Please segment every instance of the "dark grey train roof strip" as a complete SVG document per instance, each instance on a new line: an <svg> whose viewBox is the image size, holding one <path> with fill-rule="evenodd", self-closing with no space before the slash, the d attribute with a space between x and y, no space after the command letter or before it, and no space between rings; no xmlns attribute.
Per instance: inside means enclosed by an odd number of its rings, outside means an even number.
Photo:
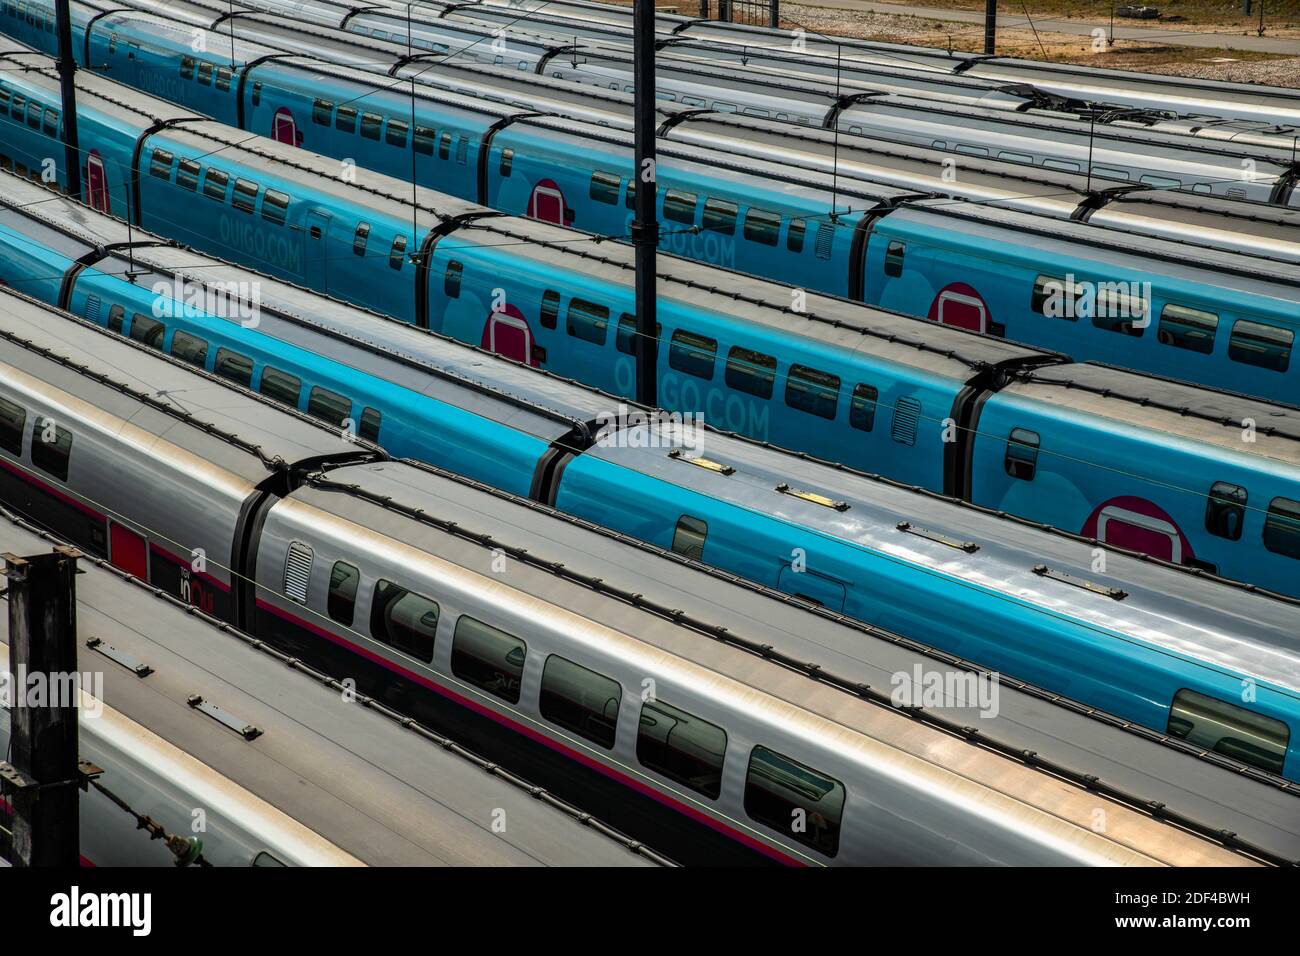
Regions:
<svg viewBox="0 0 1300 956"><path fill-rule="evenodd" d="M663 866L676 867L677 863L640 841L635 840L593 815L470 750L452 738L439 733L376 699L359 692L334 676L325 673L187 602L117 567L107 560L81 551L80 558L184 612L294 671L304 674L333 691L351 694L354 702L377 713L420 738L476 766L487 774L508 784L626 848L634 854ZM54 544L66 546L67 542L29 522L0 505L0 518Z"/></svg>
<svg viewBox="0 0 1300 956"><path fill-rule="evenodd" d="M818 682L927 725L977 746L1116 800L1155 819L1172 823L1246 854L1277 865L1294 865L1299 862L1238 838L1237 834L1199 821L1106 782L1098 777L1004 742L984 732L939 715L921 705L895 706L891 695L838 675L813 662L799 660L733 632L728 626L701 621L677 609L649 601L641 594L627 591L496 538L467 528L461 521L436 516L424 508L409 507L390 498L323 475L309 480L315 487L347 494L485 548L498 549L520 562L759 657ZM721 580L931 658L946 665L978 674L988 672L977 664L844 615L801 602L797 598L555 510L547 506L419 462L406 461L408 465L555 518L661 558L667 558ZM1300 784L1090 707L1002 674L1000 680L1028 695L1133 734L1146 741L1175 750L1284 793L1300 797Z"/></svg>

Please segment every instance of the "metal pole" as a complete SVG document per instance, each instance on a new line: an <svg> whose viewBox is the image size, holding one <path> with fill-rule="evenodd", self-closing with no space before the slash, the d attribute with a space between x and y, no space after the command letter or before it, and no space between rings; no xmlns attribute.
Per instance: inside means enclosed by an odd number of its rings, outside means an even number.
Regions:
<svg viewBox="0 0 1300 956"><path fill-rule="evenodd" d="M78 802L79 782L77 697L69 678L76 673L76 644L75 574L78 551L60 547L53 552L25 558L4 554L8 587L11 682L11 766L5 769L13 801L13 862L15 866L77 867L80 861ZM28 702L27 689L33 678L46 682L46 700Z"/></svg>
<svg viewBox="0 0 1300 956"><path fill-rule="evenodd" d="M69 194L80 200L82 196L81 165L77 131L77 118L75 80L76 65L73 53L69 0L56 0L56 25L59 51L58 62L62 100L62 138L64 143L67 190Z"/></svg>
<svg viewBox="0 0 1300 956"><path fill-rule="evenodd" d="M770 5L769 28L778 30L780 17L779 8L780 0L771 0Z"/></svg>
<svg viewBox="0 0 1300 956"><path fill-rule="evenodd" d="M636 397L638 402L653 407L657 405L657 349L658 343L656 297L658 226L656 211L657 176L656 161L655 0L634 0L634 71L635 167L632 180L636 186L632 237L635 248L636 282Z"/></svg>
<svg viewBox="0 0 1300 956"><path fill-rule="evenodd" d="M709 19L709 0L700 0L700 8L699 17L702 19Z"/></svg>
<svg viewBox="0 0 1300 956"><path fill-rule="evenodd" d="M1265 8L1266 0L1259 0L1259 21L1258 36L1263 37L1265 33Z"/></svg>
<svg viewBox="0 0 1300 956"><path fill-rule="evenodd" d="M984 44L984 54L993 55L995 51L997 0L986 0L985 13Z"/></svg>

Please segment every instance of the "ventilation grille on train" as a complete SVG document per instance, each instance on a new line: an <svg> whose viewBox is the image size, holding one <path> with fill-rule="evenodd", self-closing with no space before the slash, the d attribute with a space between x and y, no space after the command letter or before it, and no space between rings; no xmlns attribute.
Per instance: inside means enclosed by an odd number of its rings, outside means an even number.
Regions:
<svg viewBox="0 0 1300 956"><path fill-rule="evenodd" d="M101 308L101 300L99 296L93 294L88 296L85 315L86 319L92 323L99 324Z"/></svg>
<svg viewBox="0 0 1300 956"><path fill-rule="evenodd" d="M921 409L920 401L910 398L900 398L896 403L893 418L891 432L894 441L911 446L915 444Z"/></svg>
<svg viewBox="0 0 1300 956"><path fill-rule="evenodd" d="M815 254L818 259L831 259L831 249L835 226L831 221L823 221L818 228L815 247Z"/></svg>
<svg viewBox="0 0 1300 956"><path fill-rule="evenodd" d="M283 592L289 598L302 604L307 602L308 586L314 553L310 548L297 542L292 542L289 547L286 560Z"/></svg>

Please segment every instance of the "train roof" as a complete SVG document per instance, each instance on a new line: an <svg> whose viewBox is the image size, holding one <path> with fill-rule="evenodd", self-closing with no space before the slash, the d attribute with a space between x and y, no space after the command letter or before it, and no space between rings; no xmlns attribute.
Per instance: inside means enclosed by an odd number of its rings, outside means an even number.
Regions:
<svg viewBox="0 0 1300 956"><path fill-rule="evenodd" d="M874 728L880 706L900 716L879 693L874 697L864 688L889 686L892 675L943 663L972 666L837 614L816 612L801 601L556 512L545 506L419 465L378 463L340 469L295 491L294 500L428 551L476 573L483 573L485 552L502 550L512 559L509 586L616 631L860 732L868 721ZM1007 755L1034 749L1038 759L1054 763L1058 757L1076 774L1090 773L1197 820L1228 829L1285 857L1300 859L1300 817L1295 784L1238 765L1198 759L1168 738L1098 718L1092 709L1054 703L1059 698L1013 682L1002 687L996 724L980 722L980 741L1004 740ZM964 727L973 722L970 710L940 707L935 713L917 713L903 720L949 719Z"/></svg>
<svg viewBox="0 0 1300 956"><path fill-rule="evenodd" d="M76 586L80 669L103 673L105 703L265 802L261 811L286 816L298 841L314 848L315 863L337 865L351 859L373 865L647 865L662 860L653 851L633 853L630 840L606 832L599 820L583 821L577 811L507 774L489 772L482 761L416 725L410 726L364 701L348 702L337 682L326 681L261 643L91 556L81 556ZM0 551L28 555L49 551L52 541L0 509ZM262 732L250 741L187 703L195 694ZM493 810L506 810L511 826L499 833L492 830ZM88 639L99 638L117 657L102 656L84 646ZM153 668L144 678L122 662L127 660ZM102 780L111 790L115 776L110 766ZM7 641L8 619L0 620L0 631ZM162 821L179 830L190 821Z"/></svg>

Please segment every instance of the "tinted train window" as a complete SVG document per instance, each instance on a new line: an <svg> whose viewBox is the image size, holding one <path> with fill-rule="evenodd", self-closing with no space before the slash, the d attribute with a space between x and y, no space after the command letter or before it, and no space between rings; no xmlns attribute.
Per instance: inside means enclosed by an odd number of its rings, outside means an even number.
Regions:
<svg viewBox="0 0 1300 956"><path fill-rule="evenodd" d="M72 433L48 418L37 418L31 444L32 462L36 467L62 481L66 481L72 441Z"/></svg>
<svg viewBox="0 0 1300 956"><path fill-rule="evenodd" d="M156 148L152 152L150 166L150 175L166 180L170 178L174 154L168 151Z"/></svg>
<svg viewBox="0 0 1300 956"><path fill-rule="evenodd" d="M1031 307L1037 314L1076 322L1079 314L1077 304L1082 295L1082 287L1063 279L1045 275L1038 275L1034 283L1031 300Z"/></svg>
<svg viewBox="0 0 1300 956"><path fill-rule="evenodd" d="M25 114L26 102L26 98L15 94L12 100L11 111L13 118L21 122Z"/></svg>
<svg viewBox="0 0 1300 956"><path fill-rule="evenodd" d="M886 250L883 268L885 275L892 277L901 277L904 265L906 246L903 242L896 240L889 240Z"/></svg>
<svg viewBox="0 0 1300 956"><path fill-rule="evenodd" d="M253 106L257 106L260 105L263 86L262 81L255 81L252 86L252 94L251 101Z"/></svg>
<svg viewBox="0 0 1300 956"><path fill-rule="evenodd" d="M501 176L507 178L511 176L513 163L514 151L512 148L505 148L501 154L499 164L499 171Z"/></svg>
<svg viewBox="0 0 1300 956"><path fill-rule="evenodd" d="M211 85L213 70L213 64L201 60L198 64L198 81L203 84L207 85Z"/></svg>
<svg viewBox="0 0 1300 956"><path fill-rule="evenodd" d="M334 103L328 100L318 98L313 101L312 117L315 124L327 126L331 124L333 113Z"/></svg>
<svg viewBox="0 0 1300 956"><path fill-rule="evenodd" d="M575 298L571 300L568 308L566 321L568 334L589 342L603 346L606 340L609 312L607 308Z"/></svg>
<svg viewBox="0 0 1300 956"><path fill-rule="evenodd" d="M615 205L619 202L619 194L622 181L619 176L601 172L592 173L589 189L590 199L606 204Z"/></svg>
<svg viewBox="0 0 1300 956"><path fill-rule="evenodd" d="M379 114L366 112L361 114L361 135L365 138L376 140L380 140L380 132L383 119Z"/></svg>
<svg viewBox="0 0 1300 956"><path fill-rule="evenodd" d="M27 411L21 406L0 398L0 447L16 456L21 456L23 436Z"/></svg>
<svg viewBox="0 0 1300 956"><path fill-rule="evenodd" d="M356 228L354 235L353 251L355 255L364 256L370 228L369 223L361 222Z"/></svg>
<svg viewBox="0 0 1300 956"><path fill-rule="evenodd" d="M350 417L352 404L350 399L340 394L330 391L319 386L315 386L310 390L307 408L308 414L332 425L343 426L344 422Z"/></svg>
<svg viewBox="0 0 1300 956"><path fill-rule="evenodd" d="M394 238L393 243L390 249L389 262L390 267L396 270L401 270L405 257L404 255L407 243L407 238L403 235L399 235Z"/></svg>
<svg viewBox="0 0 1300 956"><path fill-rule="evenodd" d="M864 384L857 384L854 389L851 400L849 421L852 428L869 432L873 429L876 408L878 397L878 388Z"/></svg>
<svg viewBox="0 0 1300 956"><path fill-rule="evenodd" d="M543 327L553 329L557 328L557 321L560 299L560 294L551 290L546 290L543 295L540 310L540 320Z"/></svg>
<svg viewBox="0 0 1300 956"><path fill-rule="evenodd" d="M553 654L547 660L543 672L540 697L540 712L544 718L606 748L614 746L622 688L617 681Z"/></svg>
<svg viewBox="0 0 1300 956"><path fill-rule="evenodd" d="M108 327L111 332L122 333L124 324L125 311L123 305L113 305L110 309L108 321Z"/></svg>
<svg viewBox="0 0 1300 956"><path fill-rule="evenodd" d="M47 135L53 137L57 136L59 132L59 112L50 109L46 109L43 114L44 122L43 132Z"/></svg>
<svg viewBox="0 0 1300 956"><path fill-rule="evenodd" d="M1281 372L1287 371L1294 338L1294 332L1269 325L1243 320L1234 323L1230 339L1229 354L1232 360L1259 367Z"/></svg>
<svg viewBox="0 0 1300 956"><path fill-rule="evenodd" d="M359 430L360 437L378 444L382 420L382 413L372 407L365 407L362 413Z"/></svg>
<svg viewBox="0 0 1300 956"><path fill-rule="evenodd" d="M674 189L668 189L665 193L663 208L664 219L689 225L694 224L697 195Z"/></svg>
<svg viewBox="0 0 1300 956"><path fill-rule="evenodd" d="M746 239L771 246L777 245L779 237L781 218L779 214L753 208L749 208L745 215L743 234Z"/></svg>
<svg viewBox="0 0 1300 956"><path fill-rule="evenodd" d="M635 209L636 184L634 179L628 179L627 190L625 194L625 205L627 209Z"/></svg>
<svg viewBox="0 0 1300 956"><path fill-rule="evenodd" d="M806 226L804 220L800 219L794 219L790 221L787 237L787 249L792 252L798 253L802 252L804 241L804 237Z"/></svg>
<svg viewBox="0 0 1300 956"><path fill-rule="evenodd" d="M1009 436L1005 452L1004 467L1007 474L1014 478L1029 481L1035 477L1040 440L1038 433L1024 429L1013 428Z"/></svg>
<svg viewBox="0 0 1300 956"><path fill-rule="evenodd" d="M1277 774L1282 772L1289 736L1289 728L1283 722L1210 697L1185 688L1177 693L1172 702L1167 733L1196 745Z"/></svg>
<svg viewBox="0 0 1300 956"><path fill-rule="evenodd" d="M766 399L771 399L777 362L775 358L752 350L737 346L729 350L725 373L725 380L728 387Z"/></svg>
<svg viewBox="0 0 1300 956"><path fill-rule="evenodd" d="M618 351L628 354L635 354L636 319L634 315L626 313L622 313L619 320L616 337L616 346ZM655 342L659 340L662 330L661 323L656 323Z"/></svg>
<svg viewBox="0 0 1300 956"><path fill-rule="evenodd" d="M389 118L385 134L387 144L405 148L409 126L406 122Z"/></svg>
<svg viewBox="0 0 1300 956"><path fill-rule="evenodd" d="M671 339L669 359L671 367L691 375L707 379L712 379L717 348L717 341L682 330L674 332Z"/></svg>
<svg viewBox="0 0 1300 956"><path fill-rule="evenodd" d="M703 229L730 235L734 234L738 211L738 207L736 203L715 199L707 199L704 206Z"/></svg>
<svg viewBox="0 0 1300 956"><path fill-rule="evenodd" d="M359 582L359 572L357 568L343 561L337 561L331 571L327 602L327 611L331 619L348 627L352 625Z"/></svg>
<svg viewBox="0 0 1300 956"><path fill-rule="evenodd" d="M180 76L185 79L192 79L194 75L194 71L196 62L194 58L189 56L182 56L180 63Z"/></svg>
<svg viewBox="0 0 1300 956"><path fill-rule="evenodd" d="M30 101L28 105L27 116L27 123L31 128L40 130L42 123L43 106L34 101Z"/></svg>
<svg viewBox="0 0 1300 956"><path fill-rule="evenodd" d="M233 74L231 68L224 66L218 66L216 74L216 88L220 91L229 91L231 87L231 82Z"/></svg>
<svg viewBox="0 0 1300 956"><path fill-rule="evenodd" d="M208 341L179 329L173 333L171 348L171 355L191 364L201 367L205 366L208 350Z"/></svg>
<svg viewBox="0 0 1300 956"><path fill-rule="evenodd" d="M255 209L256 199L259 188L258 184L247 180L237 179L234 185L234 190L232 196L232 203L235 208L250 213Z"/></svg>
<svg viewBox="0 0 1300 956"><path fill-rule="evenodd" d="M526 648L525 642L503 631L462 614L457 622L454 634L451 658L451 670L456 676L505 700L515 704L519 701Z"/></svg>
<svg viewBox="0 0 1300 956"><path fill-rule="evenodd" d="M455 259L448 262L444 276L444 294L450 298L456 298L460 296L463 271L463 264Z"/></svg>
<svg viewBox="0 0 1300 956"><path fill-rule="evenodd" d="M418 126L414 129L413 146L417 153L425 155L432 155L436 133L433 128Z"/></svg>
<svg viewBox="0 0 1300 956"><path fill-rule="evenodd" d="M1300 501L1277 497L1272 500L1266 516L1263 537L1265 546L1269 551L1290 557L1300 559Z"/></svg>
<svg viewBox="0 0 1300 956"><path fill-rule="evenodd" d="M166 326L162 323L138 313L133 313L130 331L130 338L140 342L151 348L161 349L166 330Z"/></svg>
<svg viewBox="0 0 1300 956"><path fill-rule="evenodd" d="M217 201L224 202L229 177L225 172L215 168L209 168L206 173L204 181L204 195Z"/></svg>
<svg viewBox="0 0 1300 956"><path fill-rule="evenodd" d="M836 414L840 381L839 377L805 366L792 365L788 374L785 396L786 404L790 407L832 420Z"/></svg>
<svg viewBox="0 0 1300 956"><path fill-rule="evenodd" d="M193 160L182 159L179 164L176 176L176 183L193 192L196 190L201 168L199 163Z"/></svg>
<svg viewBox="0 0 1300 956"><path fill-rule="evenodd" d="M439 139L438 152L439 159L448 159L450 154L450 146L452 137L450 131L443 131Z"/></svg>
<svg viewBox="0 0 1300 956"><path fill-rule="evenodd" d="M214 364L214 372L219 376L245 387L251 387L253 371L253 362L251 358L228 350L223 348L219 348Z"/></svg>
<svg viewBox="0 0 1300 956"><path fill-rule="evenodd" d="M1205 523L1207 531L1213 535L1235 541L1240 539L1242 532L1248 495L1247 491L1244 487L1224 482L1217 482L1211 487L1208 497Z"/></svg>
<svg viewBox="0 0 1300 956"><path fill-rule="evenodd" d="M301 380L297 377L281 371L272 367L268 366L263 369L260 385L261 394L278 401L296 408L299 402L301 386Z"/></svg>
<svg viewBox="0 0 1300 956"><path fill-rule="evenodd" d="M1176 305L1170 304L1163 308L1160 320L1158 338L1161 343L1204 354L1210 354L1213 350L1218 318L1216 314Z"/></svg>
<svg viewBox="0 0 1300 956"><path fill-rule="evenodd" d="M727 736L722 728L669 705L657 701L644 703L641 713L637 741L637 758L643 766L711 798L716 798L720 795Z"/></svg>
<svg viewBox="0 0 1300 956"><path fill-rule="evenodd" d="M689 558L702 561L702 552L707 538L708 528L706 521L687 515L682 515L675 527L671 550Z"/></svg>
<svg viewBox="0 0 1300 956"><path fill-rule="evenodd" d="M287 216L287 209L290 199L288 194L275 190L267 189L263 196L262 210L261 214L264 219L270 222L281 225L285 223Z"/></svg>
<svg viewBox="0 0 1300 956"><path fill-rule="evenodd" d="M752 818L832 858L836 853L846 792L842 783L803 764L761 746L756 746L751 752L747 776L744 803L746 813Z"/></svg>
<svg viewBox="0 0 1300 956"><path fill-rule="evenodd" d="M354 133L356 128L357 109L345 106L340 106L335 115L335 126L338 130L349 133Z"/></svg>
<svg viewBox="0 0 1300 956"><path fill-rule="evenodd" d="M370 628L373 638L427 663L432 661L440 606L436 602L409 591L391 582L382 579L377 582L373 593Z"/></svg>

